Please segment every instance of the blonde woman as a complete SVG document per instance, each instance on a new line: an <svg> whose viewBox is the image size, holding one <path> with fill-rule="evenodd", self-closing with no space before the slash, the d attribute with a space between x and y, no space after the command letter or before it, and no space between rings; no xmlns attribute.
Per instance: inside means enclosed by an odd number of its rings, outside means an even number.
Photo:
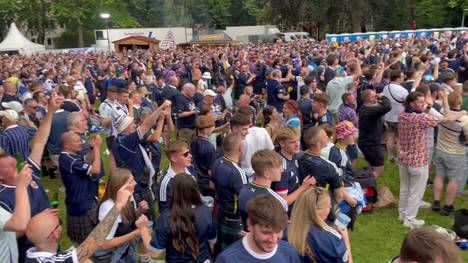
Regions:
<svg viewBox="0 0 468 263"><path fill-rule="evenodd" d="M140 231L135 227L135 222L139 215L146 210L148 206L144 200L139 204L139 208L137 209L133 200L130 200L122 209L106 239L102 242L99 248L96 252L93 258L94 262L136 262L137 258L136 245L137 245L136 238L140 237ZM109 212L113 206L119 189L130 178L134 178L128 169L117 168L109 175L109 179L107 184L106 191L101 203L98 214L99 220L103 220Z"/></svg>
<svg viewBox="0 0 468 263"><path fill-rule="evenodd" d="M329 226L325 221L331 209L331 200L328 191L319 187L313 187L303 192L295 202L292 213L291 220L288 230L288 242L296 248L301 256L302 262L314 262L318 263L327 262L333 262L337 263L352 262L350 246L348 234L346 229L336 229Z"/></svg>

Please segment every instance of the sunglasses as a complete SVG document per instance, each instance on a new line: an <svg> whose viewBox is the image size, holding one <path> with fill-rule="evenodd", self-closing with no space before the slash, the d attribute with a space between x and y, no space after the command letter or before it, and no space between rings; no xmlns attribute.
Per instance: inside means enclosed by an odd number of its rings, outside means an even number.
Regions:
<svg viewBox="0 0 468 263"><path fill-rule="evenodd" d="M56 226L50 233L47 237L47 239L50 239L54 231L55 232L62 224L62 222L60 218L58 218L58 224Z"/></svg>
<svg viewBox="0 0 468 263"><path fill-rule="evenodd" d="M187 158L190 154L190 151L187 151L187 152L180 154L183 156Z"/></svg>

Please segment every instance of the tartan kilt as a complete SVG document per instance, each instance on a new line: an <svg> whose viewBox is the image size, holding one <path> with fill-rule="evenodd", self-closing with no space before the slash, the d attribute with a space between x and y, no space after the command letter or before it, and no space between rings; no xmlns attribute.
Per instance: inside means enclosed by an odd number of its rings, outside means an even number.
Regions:
<svg viewBox="0 0 468 263"><path fill-rule="evenodd" d="M232 244L241 238L240 231L243 230L242 221L239 217L238 219L232 218L232 219L224 217L221 212L220 212L217 218L217 222L218 232L217 241L215 250L217 254L223 251Z"/></svg>
<svg viewBox="0 0 468 263"><path fill-rule="evenodd" d="M85 240L86 238L91 232L98 223L98 206L95 202L93 206L86 214L79 216L72 216L67 214L67 234L71 241L78 244Z"/></svg>

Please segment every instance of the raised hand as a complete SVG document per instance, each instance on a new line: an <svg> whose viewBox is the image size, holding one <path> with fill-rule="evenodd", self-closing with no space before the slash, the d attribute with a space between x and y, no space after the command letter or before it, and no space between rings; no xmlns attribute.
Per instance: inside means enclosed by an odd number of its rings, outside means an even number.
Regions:
<svg viewBox="0 0 468 263"><path fill-rule="evenodd" d="M136 183L133 178L129 178L125 184L118 190L116 198L115 205L116 207L121 208L126 205L131 195L133 194Z"/></svg>
<svg viewBox="0 0 468 263"><path fill-rule="evenodd" d="M16 186L20 187L24 187L26 188L30 183L32 179L32 172L31 168L29 164L26 164L21 171L17 174L16 179Z"/></svg>

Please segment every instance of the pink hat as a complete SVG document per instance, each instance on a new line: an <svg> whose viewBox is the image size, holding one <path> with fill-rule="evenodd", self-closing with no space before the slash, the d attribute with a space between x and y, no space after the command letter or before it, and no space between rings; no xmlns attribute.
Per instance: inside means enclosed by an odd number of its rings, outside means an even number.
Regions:
<svg viewBox="0 0 468 263"><path fill-rule="evenodd" d="M356 132L357 129L356 128L351 121L343 121L339 123L335 126L336 139L342 139L349 135L350 135Z"/></svg>

